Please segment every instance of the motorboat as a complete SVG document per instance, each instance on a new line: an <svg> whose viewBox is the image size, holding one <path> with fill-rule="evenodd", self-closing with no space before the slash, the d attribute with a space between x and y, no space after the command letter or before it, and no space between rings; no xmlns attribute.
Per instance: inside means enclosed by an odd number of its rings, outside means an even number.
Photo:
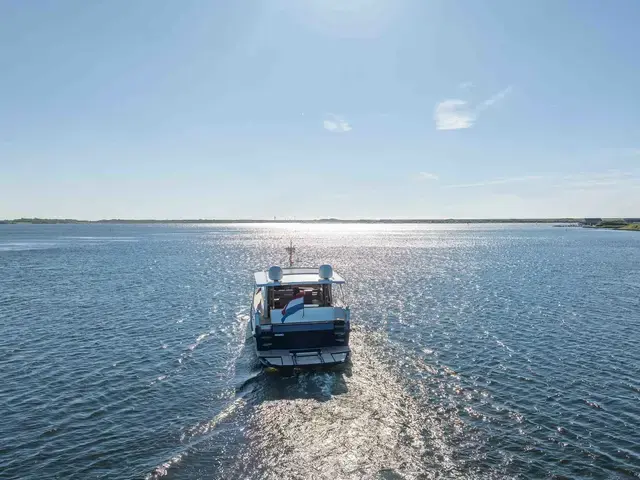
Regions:
<svg viewBox="0 0 640 480"><path fill-rule="evenodd" d="M256 272L254 276L253 300L251 305L250 328L255 344L255 349L260 362L264 367L287 368L322 366L332 366L347 362L351 353L349 345L350 323L350 311L344 300L343 286L346 280L329 265L322 265L316 268L308 268L271 266L268 270Z"/></svg>

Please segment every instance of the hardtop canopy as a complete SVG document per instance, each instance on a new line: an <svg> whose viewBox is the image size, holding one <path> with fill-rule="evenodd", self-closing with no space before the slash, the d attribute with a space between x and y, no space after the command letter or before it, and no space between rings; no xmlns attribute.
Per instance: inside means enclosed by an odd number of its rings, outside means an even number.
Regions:
<svg viewBox="0 0 640 480"><path fill-rule="evenodd" d="M334 271L332 278L320 278L318 268L282 268L283 275L281 281L275 281L269 278L267 270L254 273L256 286L261 287L267 286L300 285L327 284L344 284L346 280Z"/></svg>

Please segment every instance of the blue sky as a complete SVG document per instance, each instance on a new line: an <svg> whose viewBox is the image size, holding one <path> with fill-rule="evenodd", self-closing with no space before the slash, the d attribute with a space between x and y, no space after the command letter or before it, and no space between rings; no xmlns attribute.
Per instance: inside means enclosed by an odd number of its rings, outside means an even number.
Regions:
<svg viewBox="0 0 640 480"><path fill-rule="evenodd" d="M25 216L85 218L343 218L640 216L640 2L567 1L285 0L259 1L42 1L2 0L0 4L0 219Z"/></svg>

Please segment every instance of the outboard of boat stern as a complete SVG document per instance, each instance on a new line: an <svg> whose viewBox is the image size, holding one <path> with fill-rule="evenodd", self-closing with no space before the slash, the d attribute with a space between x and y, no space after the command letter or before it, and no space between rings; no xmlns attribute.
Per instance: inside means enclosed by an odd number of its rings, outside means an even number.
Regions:
<svg viewBox="0 0 640 480"><path fill-rule="evenodd" d="M333 270L330 265L323 265L318 268L282 268L274 265L267 271L256 272L250 320L250 325L258 358L262 366L282 368L327 367L345 363L349 358L350 309L344 302L342 286L346 281Z"/></svg>

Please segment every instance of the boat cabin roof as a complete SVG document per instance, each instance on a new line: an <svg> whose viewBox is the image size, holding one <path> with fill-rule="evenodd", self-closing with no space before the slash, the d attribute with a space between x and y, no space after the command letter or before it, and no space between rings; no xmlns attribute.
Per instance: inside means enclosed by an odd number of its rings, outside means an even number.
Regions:
<svg viewBox="0 0 640 480"><path fill-rule="evenodd" d="M316 268L282 268L283 275L281 281L275 281L270 279L267 271L262 271L254 273L255 279L255 283L257 287L270 286L295 285L328 284L344 284L346 280L334 271L332 278L324 279L319 276L319 270Z"/></svg>

